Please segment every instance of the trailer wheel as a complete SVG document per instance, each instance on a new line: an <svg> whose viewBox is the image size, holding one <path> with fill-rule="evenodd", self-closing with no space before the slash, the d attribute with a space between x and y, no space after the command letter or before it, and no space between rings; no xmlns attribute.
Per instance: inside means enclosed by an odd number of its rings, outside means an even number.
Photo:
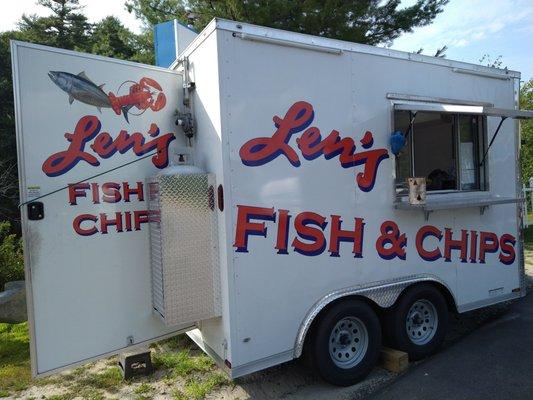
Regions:
<svg viewBox="0 0 533 400"><path fill-rule="evenodd" d="M448 310L446 302L441 293L434 286L424 284L412 287L402 294L396 305L387 312L384 319L384 332L386 342L394 348L408 352L410 360L418 360L435 353L444 340L448 324Z"/></svg>
<svg viewBox="0 0 533 400"><path fill-rule="evenodd" d="M325 380L335 385L344 386L353 385L365 377L372 369L377 362L381 345L381 329L379 320L371 307L361 301L353 300L348 300L333 306L320 320L315 332L314 338L312 342L311 355L313 359L313 364L319 375Z"/></svg>

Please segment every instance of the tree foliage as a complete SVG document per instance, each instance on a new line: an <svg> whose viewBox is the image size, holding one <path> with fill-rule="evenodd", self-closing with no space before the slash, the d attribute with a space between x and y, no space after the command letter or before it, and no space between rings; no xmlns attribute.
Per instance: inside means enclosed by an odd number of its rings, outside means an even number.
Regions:
<svg viewBox="0 0 533 400"><path fill-rule="evenodd" d="M440 13L448 0L419 0L411 6L400 8L401 0L354 0L350 1L328 0L306 0L298 1L276 0L249 0L245 1L227 0L127 0L127 8L149 26L175 18L192 23L196 29L202 30L213 17L224 18L303 33L369 44L387 44L406 32L411 32L414 27L428 25Z"/></svg>
<svg viewBox="0 0 533 400"><path fill-rule="evenodd" d="M15 135L14 104L12 82L10 48L10 39L22 39L21 33L12 31L0 33L0 187L0 219L6 219L14 221L18 220L18 210L17 206L18 200L17 157Z"/></svg>
<svg viewBox="0 0 533 400"><path fill-rule="evenodd" d="M533 176L533 120L523 120L520 122L521 136L521 169L523 182L528 182ZM533 110L533 79L531 79L523 85L520 91L520 109Z"/></svg>
<svg viewBox="0 0 533 400"><path fill-rule="evenodd" d="M493 68L502 68L502 67L503 62L502 55L500 55L493 59L489 54L485 54L479 59L479 63Z"/></svg>
<svg viewBox="0 0 533 400"><path fill-rule="evenodd" d="M2 291L5 283L12 281L20 280L24 279L24 266L22 240L15 235L10 233L10 224L7 220L0 222L0 291Z"/></svg>
<svg viewBox="0 0 533 400"><path fill-rule="evenodd" d="M81 50L86 48L86 40L91 30L91 26L84 14L80 12L82 9L77 0L37 0L38 4L47 8L51 11L50 16L42 17L35 15L23 15L22 19L19 23L19 27L24 36L34 42L67 49L79 49Z"/></svg>
<svg viewBox="0 0 533 400"><path fill-rule="evenodd" d="M139 35L134 34L121 23L116 17L108 16L94 26L92 30L89 42L92 47L88 50L92 53L101 55L111 57L151 64L154 60L151 30Z"/></svg>

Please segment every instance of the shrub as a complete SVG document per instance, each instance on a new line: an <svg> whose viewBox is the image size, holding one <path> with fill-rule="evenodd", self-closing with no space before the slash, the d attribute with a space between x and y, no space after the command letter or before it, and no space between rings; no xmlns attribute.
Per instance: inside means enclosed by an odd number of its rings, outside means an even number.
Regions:
<svg viewBox="0 0 533 400"><path fill-rule="evenodd" d="M15 235L10 233L11 226L8 221L0 221L0 290L3 290L5 282L24 280L24 265L22 240Z"/></svg>

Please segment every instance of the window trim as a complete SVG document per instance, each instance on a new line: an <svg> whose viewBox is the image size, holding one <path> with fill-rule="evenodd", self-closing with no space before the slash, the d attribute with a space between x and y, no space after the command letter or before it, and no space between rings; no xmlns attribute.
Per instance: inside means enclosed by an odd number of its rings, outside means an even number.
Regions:
<svg viewBox="0 0 533 400"><path fill-rule="evenodd" d="M417 111L440 114L444 113L451 114L454 120L453 125L454 145L454 149L456 153L455 161L455 165L457 173L456 180L456 188L452 189L427 191L427 196L450 194L476 193L480 194L489 191L488 170L488 164L486 161L482 166L476 165L479 183L479 189L461 189L461 176L459 155L460 147L459 116L462 115L479 116L478 131L475 140L477 153L476 160L480 158L487 148L488 133L487 129L488 125L486 115L478 113L470 113L444 112L436 110L427 111L413 108L413 103L393 103L392 116L391 120L393 128L392 131L396 131L395 120L395 111L405 111L409 112L409 120L413 111ZM414 175L415 166L414 127L417 119L411 128L408 139L410 147L410 175ZM398 189L398 157L394 156L394 172L395 176L394 185L394 190L396 197L403 197L408 196L408 192L403 189ZM427 104L430 109L435 104ZM479 108L479 106L460 106L463 107L474 107ZM438 103L437 105L449 106L446 104L442 104ZM411 108L403 108L408 104ZM395 107L401 104L401 108Z"/></svg>
<svg viewBox="0 0 533 400"><path fill-rule="evenodd" d="M502 117L517 119L533 119L533 111L528 110L508 109L494 107L490 107L482 105L463 105L459 104L437 103L439 102L431 103L401 102L394 102L394 111L411 111L434 112L456 114L477 114L485 116Z"/></svg>

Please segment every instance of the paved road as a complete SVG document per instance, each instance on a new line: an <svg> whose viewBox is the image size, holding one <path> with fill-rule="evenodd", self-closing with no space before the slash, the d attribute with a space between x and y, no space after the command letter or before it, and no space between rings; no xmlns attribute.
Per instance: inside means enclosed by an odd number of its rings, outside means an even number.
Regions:
<svg viewBox="0 0 533 400"><path fill-rule="evenodd" d="M508 312L500 318L482 327L454 345L424 362L420 363L387 387L370 397L371 400L392 400L401 399L420 400L424 399L438 400L481 399L485 400L498 399L533 399L533 293L510 307Z"/></svg>

